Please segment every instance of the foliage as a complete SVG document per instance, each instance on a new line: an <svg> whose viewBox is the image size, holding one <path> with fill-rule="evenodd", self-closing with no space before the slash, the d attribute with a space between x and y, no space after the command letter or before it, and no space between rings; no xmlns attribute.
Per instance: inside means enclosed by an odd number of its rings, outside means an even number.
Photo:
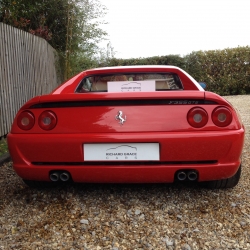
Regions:
<svg viewBox="0 0 250 250"><path fill-rule="evenodd" d="M77 51L70 54L69 59L69 65L68 70L69 76L71 76L75 75L80 72L84 70L84 69L88 69L98 67L96 59L93 56L81 51Z"/></svg>
<svg viewBox="0 0 250 250"><path fill-rule="evenodd" d="M6 0L1 0L0 11L0 21L18 28L36 35L40 36L48 41L52 39L52 29L53 31L52 24L49 19L53 12L53 23L57 22L62 21L62 18L58 19L57 13L55 11L55 7L59 7L61 1L57 2L52 0L53 1L36 1L20 0L16 1ZM53 34L54 37L52 42L57 39L57 33ZM57 3L57 6L54 4ZM50 25L50 27L47 26Z"/></svg>
<svg viewBox="0 0 250 250"><path fill-rule="evenodd" d="M103 48L99 50L99 54L95 56L95 59L97 63L97 67L105 67L110 65L113 66L111 63L111 60L114 60L115 56L115 53L114 48L111 43L112 42L108 42L106 48Z"/></svg>
<svg viewBox="0 0 250 250"><path fill-rule="evenodd" d="M105 14L106 8L100 4L98 0L71 0L71 3L68 7L67 33L66 50L65 56L66 60L66 72L65 79L81 71L87 66L91 66L95 63L94 59L96 55L99 51L98 43L108 34L100 28L102 22L96 20L100 20ZM85 66L84 68L80 68L80 64L81 65ZM77 22L73 21L77 19ZM80 71L77 71L79 67Z"/></svg>
<svg viewBox="0 0 250 250"><path fill-rule="evenodd" d="M231 49L192 52L184 57L177 55L158 56L146 58L119 59L113 57L100 63L99 66L116 66L139 65L171 65L179 67L185 70L199 82L205 82L207 86L206 90L215 92L221 95L227 95L250 94L250 47L246 46L247 47L239 47Z"/></svg>
<svg viewBox="0 0 250 250"><path fill-rule="evenodd" d="M215 92L222 95L234 95L250 93L250 49L247 45L247 47L239 47L231 49L204 51L193 52L185 57L185 65L184 69L189 73L196 79L201 82L206 82L207 86L207 90Z"/></svg>
<svg viewBox="0 0 250 250"><path fill-rule="evenodd" d="M157 56L146 58L138 58L124 59L110 58L108 62L107 63L101 66L119 66L138 65L174 65L182 68L184 67L184 63L183 58L178 55L169 55L165 56Z"/></svg>
<svg viewBox="0 0 250 250"><path fill-rule="evenodd" d="M87 57L91 62L93 56L99 51L98 44L106 36L106 32L99 27L104 22L100 21L106 13L106 8L100 4L99 0L45 0L41 1L35 0L1 0L0 5L0 21L46 39L58 52L63 52L65 64L64 66L65 78L71 77L72 73L70 69L74 67L69 62L73 62L76 55L81 56L84 62Z"/></svg>
<svg viewBox="0 0 250 250"><path fill-rule="evenodd" d="M2 140L0 137L0 156L1 156L6 153L8 152L8 148L6 139L3 138Z"/></svg>

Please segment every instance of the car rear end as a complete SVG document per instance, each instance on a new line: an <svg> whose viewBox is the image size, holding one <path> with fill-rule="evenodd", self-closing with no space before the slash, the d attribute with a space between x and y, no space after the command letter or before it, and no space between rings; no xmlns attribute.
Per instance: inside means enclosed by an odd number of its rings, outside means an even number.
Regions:
<svg viewBox="0 0 250 250"><path fill-rule="evenodd" d="M99 81L94 90L93 82L87 81L88 76L75 85L76 93L62 93L38 97L25 104L18 113L13 124L11 132L8 136L9 149L13 160L14 168L18 175L25 180L44 181L66 181L71 179L76 182L107 183L160 183L171 182L175 180L204 181L216 180L229 178L236 173L240 165L240 158L244 140L244 128L233 107L221 97L213 93L196 90L185 90L185 81L181 81L174 87L163 87L156 91L136 91L137 87L142 87L143 81L152 82L152 79L141 79L113 80L127 92L107 91L109 79L102 87L103 82ZM162 81L157 75L158 86L163 86Z"/></svg>

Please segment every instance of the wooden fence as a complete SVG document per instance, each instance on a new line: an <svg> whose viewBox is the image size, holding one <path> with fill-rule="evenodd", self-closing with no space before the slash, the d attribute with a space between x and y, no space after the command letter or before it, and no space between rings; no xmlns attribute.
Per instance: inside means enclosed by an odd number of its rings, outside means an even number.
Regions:
<svg viewBox="0 0 250 250"><path fill-rule="evenodd" d="M61 81L60 77L56 51L43 39L23 31L2 23L0 23L0 137L4 136L10 131L11 125L16 114L20 107L28 100L35 96L50 93Z"/></svg>

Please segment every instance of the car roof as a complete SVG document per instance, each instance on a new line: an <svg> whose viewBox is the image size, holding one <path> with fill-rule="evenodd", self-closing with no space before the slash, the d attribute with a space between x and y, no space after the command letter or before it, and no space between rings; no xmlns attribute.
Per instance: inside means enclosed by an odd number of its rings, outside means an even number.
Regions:
<svg viewBox="0 0 250 250"><path fill-rule="evenodd" d="M94 72L96 73L105 71L108 72L119 72L130 71L147 70L145 71L152 70L158 70L156 71L163 70L181 70L179 67L167 65L136 65L132 66L121 66L103 67L90 69L85 71L86 73L90 73Z"/></svg>

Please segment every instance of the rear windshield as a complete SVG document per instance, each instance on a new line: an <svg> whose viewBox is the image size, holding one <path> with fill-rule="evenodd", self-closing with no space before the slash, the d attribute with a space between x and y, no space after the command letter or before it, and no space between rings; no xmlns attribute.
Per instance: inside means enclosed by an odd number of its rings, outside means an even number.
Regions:
<svg viewBox="0 0 250 250"><path fill-rule="evenodd" d="M101 75L94 75L84 78L80 83L76 90L77 93L96 92L140 92L159 91L180 90L184 89L178 76L178 75L171 73L132 73L130 74L123 74Z"/></svg>

